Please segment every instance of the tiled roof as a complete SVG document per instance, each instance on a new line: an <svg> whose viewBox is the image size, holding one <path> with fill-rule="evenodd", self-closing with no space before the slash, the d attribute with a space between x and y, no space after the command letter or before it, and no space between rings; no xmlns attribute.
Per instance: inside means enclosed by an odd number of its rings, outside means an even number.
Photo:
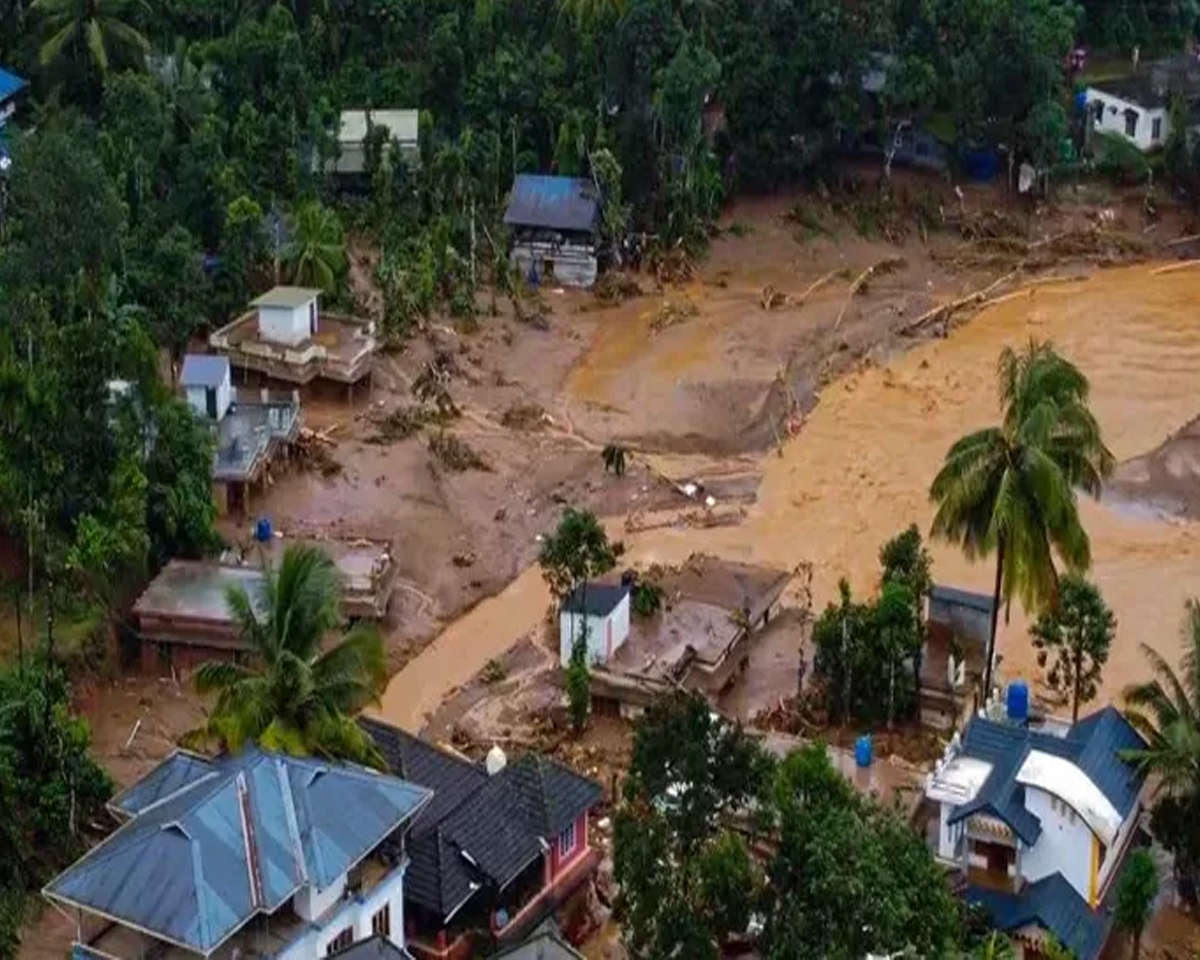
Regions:
<svg viewBox="0 0 1200 960"><path fill-rule="evenodd" d="M1027 844L1034 844L1041 832L1041 822L1025 807L1025 787L1015 779L1030 751L1036 750L1073 762L1095 783L1122 816L1126 816L1133 808L1146 776L1119 757L1120 751L1144 744L1138 734L1115 708L1107 707L1075 724L1064 738L1023 726L976 717L968 724L963 741L962 755L982 760L994 765L992 771L973 800L956 808L949 819L952 824L978 813L992 814L1004 822Z"/></svg>
<svg viewBox="0 0 1200 960"><path fill-rule="evenodd" d="M599 195L592 180L569 177L521 174L515 178L504 220L507 225L569 231L590 232L596 228L600 214Z"/></svg>
<svg viewBox="0 0 1200 960"><path fill-rule="evenodd" d="M597 617L605 617L613 611L630 592L630 586L591 583L579 585L564 601L561 609L567 612Z"/></svg>
<svg viewBox="0 0 1200 960"><path fill-rule="evenodd" d="M568 943L552 921L546 921L534 933L520 943L492 955L492 960L569 960L584 960L583 956Z"/></svg>
<svg viewBox="0 0 1200 960"><path fill-rule="evenodd" d="M181 385L185 387L191 386L218 387L230 375L230 365L227 357L201 354L187 354L184 359L179 379Z"/></svg>
<svg viewBox="0 0 1200 960"><path fill-rule="evenodd" d="M601 799L601 787L551 759L529 754L490 777L477 767L393 727L371 720L360 720L396 773L435 791L434 800L414 821L407 848L411 861L405 879L405 898L445 919L458 909L482 886L501 887L513 879L544 851L543 840L550 841Z"/></svg>
<svg viewBox="0 0 1200 960"><path fill-rule="evenodd" d="M426 789L355 766L275 755L251 746L240 754L211 760L202 772L198 758L171 759L117 799L118 809L141 812L55 879L42 892L52 900L104 915L206 956L257 914L274 912L307 883L326 888L389 837L430 798Z"/></svg>
<svg viewBox="0 0 1200 960"><path fill-rule="evenodd" d="M385 936L376 935L357 942L344 950L329 956L338 960L412 960L411 954L406 950L398 946Z"/></svg>

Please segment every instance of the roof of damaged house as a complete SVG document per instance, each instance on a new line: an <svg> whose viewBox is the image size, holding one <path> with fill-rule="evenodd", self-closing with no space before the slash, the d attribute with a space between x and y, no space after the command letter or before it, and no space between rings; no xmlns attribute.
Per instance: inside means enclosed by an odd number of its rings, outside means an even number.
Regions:
<svg viewBox="0 0 1200 960"><path fill-rule="evenodd" d="M592 232L597 228L600 216L600 196L595 184L589 179L542 175L520 174L515 178L504 220L506 225L576 232Z"/></svg>
<svg viewBox="0 0 1200 960"><path fill-rule="evenodd" d="M230 363L228 357L203 354L187 354L184 358L179 378L180 385L184 387L217 387L230 378Z"/></svg>
<svg viewBox="0 0 1200 960"><path fill-rule="evenodd" d="M209 955L257 914L272 914L305 885L329 886L379 846L430 800L428 789L354 765L283 756L249 747L240 754L211 759L181 751L112 801L112 809L132 819L48 884L43 892L49 899L105 917L202 955Z"/></svg>
<svg viewBox="0 0 1200 960"><path fill-rule="evenodd" d="M544 842L555 837L601 799L601 786L551 759L529 754L490 777L478 766L400 730L374 720L359 719L396 774L435 791L433 801L414 821L406 847L411 860L405 881L405 898L445 919L452 917L483 886L503 887L545 852Z"/></svg>
<svg viewBox="0 0 1200 960"><path fill-rule="evenodd" d="M493 960L554 960L584 960L583 956L569 944L553 921L548 920L523 941L492 955Z"/></svg>
<svg viewBox="0 0 1200 960"><path fill-rule="evenodd" d="M622 584L587 583L579 585L563 602L561 609L565 612L603 618L613 612L631 591L630 586Z"/></svg>

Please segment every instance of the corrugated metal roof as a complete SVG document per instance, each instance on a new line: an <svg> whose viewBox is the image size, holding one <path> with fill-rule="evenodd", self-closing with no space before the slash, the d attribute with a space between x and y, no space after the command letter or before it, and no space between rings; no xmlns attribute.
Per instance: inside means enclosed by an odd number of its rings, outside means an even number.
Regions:
<svg viewBox="0 0 1200 960"><path fill-rule="evenodd" d="M183 788L164 794L165 786L183 776L178 759L168 759L169 771L157 769L123 796L124 804L141 808L137 816L52 881L43 892L47 897L145 931L161 939L207 956L255 915L275 911L306 883L323 889L368 855L429 800L429 790L358 767L276 755L251 747L239 755L210 760L208 771L188 767ZM157 804L142 805L158 792L163 797Z"/></svg>
<svg viewBox="0 0 1200 960"><path fill-rule="evenodd" d="M318 298L321 292L319 289L290 286L277 286L251 301L251 305L257 307L281 307L294 308L302 306Z"/></svg>
<svg viewBox="0 0 1200 960"><path fill-rule="evenodd" d="M419 136L419 112L415 110L348 110L340 112L339 141L343 144L359 144L366 138L368 127L367 121L369 112L371 124L377 127L386 127L389 133L389 138L397 140L402 144L416 144Z"/></svg>
<svg viewBox="0 0 1200 960"><path fill-rule="evenodd" d="M566 231L591 232L598 226L600 211L599 197L593 181L581 178L522 174L515 178L504 220L507 225Z"/></svg>
<svg viewBox="0 0 1200 960"><path fill-rule="evenodd" d="M133 817L213 772L210 758L180 750L175 752L143 778L112 799L108 805L111 810L126 817Z"/></svg>
<svg viewBox="0 0 1200 960"><path fill-rule="evenodd" d="M344 950L328 956L340 960L412 960L411 954L406 950L398 946L385 936L376 935L357 942Z"/></svg>
<svg viewBox="0 0 1200 960"><path fill-rule="evenodd" d="M184 358L179 380L182 387L217 387L230 377L230 364L228 358L223 356L196 354L187 354Z"/></svg>
<svg viewBox="0 0 1200 960"><path fill-rule="evenodd" d="M6 100L14 96L27 85L27 81L20 77L0 67L0 101Z"/></svg>
<svg viewBox="0 0 1200 960"><path fill-rule="evenodd" d="M1017 779L1018 773L1033 750L1069 761L1084 773L1124 818L1131 811L1145 781L1145 774L1120 758L1120 751L1144 746L1144 741L1115 708L1107 707L1074 724L1065 738L1033 730L1027 727L975 717L968 725L963 740L962 755L991 763L994 769L973 800L956 808L949 818L952 824L978 813L991 814L1003 821L1027 844L1034 844L1041 832L1040 820L1025 807L1025 788Z"/></svg>

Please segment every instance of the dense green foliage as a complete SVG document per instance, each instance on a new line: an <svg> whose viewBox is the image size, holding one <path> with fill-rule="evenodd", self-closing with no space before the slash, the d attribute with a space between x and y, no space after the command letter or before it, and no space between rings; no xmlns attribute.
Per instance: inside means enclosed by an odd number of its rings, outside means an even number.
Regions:
<svg viewBox="0 0 1200 960"><path fill-rule="evenodd" d="M374 625L359 621L331 646L325 640L341 627L341 586L337 568L328 555L313 546L288 546L277 568L270 570L261 595L250 597L243 588L231 588L226 601L244 644L252 651L249 664L221 660L203 664L195 674L196 689L203 694L217 694L206 732L223 747L238 751L246 741L289 753L349 759L382 768L383 761L373 743L352 718L360 709L378 700L387 679L385 647Z"/></svg>
<svg viewBox="0 0 1200 960"><path fill-rule="evenodd" d="M1080 705L1095 698L1103 668L1116 632L1116 619L1105 603L1097 587L1082 577L1069 574L1060 579L1057 603L1044 610L1030 629L1039 666L1046 670L1046 681L1050 687L1066 695L1072 705L1072 720L1077 722Z"/></svg>
<svg viewBox="0 0 1200 960"><path fill-rule="evenodd" d="M561 603L574 591L588 581L613 569L616 562L616 553L598 519L590 511L566 508L554 533L543 539L538 559L545 580L556 602Z"/></svg>
<svg viewBox="0 0 1200 960"><path fill-rule="evenodd" d="M113 791L107 774L89 757L90 731L87 722L71 713L67 683L60 670L40 659L22 668L0 669L0 844L6 853L0 859L0 956L15 956L19 929L27 895L33 893L86 847L85 832Z"/></svg>
<svg viewBox="0 0 1200 960"><path fill-rule="evenodd" d="M1159 880L1156 866L1151 852L1143 847L1130 853L1117 886L1113 917L1115 927L1129 935L1133 946L1132 959L1139 960L1142 934L1153 916L1153 905L1159 889Z"/></svg>
<svg viewBox="0 0 1200 960"><path fill-rule="evenodd" d="M765 958L851 958L909 947L918 956L938 956L961 941L959 910L940 870L918 836L895 814L860 797L832 766L822 745L804 748L777 765L738 728L718 717L701 698L680 693L654 706L639 723L623 804L616 815L614 858L627 944L639 958L717 958L726 942L745 936L755 917L762 926L760 945Z"/></svg>
<svg viewBox="0 0 1200 960"><path fill-rule="evenodd" d="M985 669L985 695L990 695L996 621L1001 604L1018 597L1028 611L1036 612L1057 601L1058 579L1054 559L1056 553L1071 572L1084 572L1090 565L1090 543L1079 517L1076 490L1099 497L1103 479L1111 473L1115 461L1088 406L1088 381L1081 372L1046 343L1031 341L1020 353L1005 347L1000 356L997 369L1002 424L966 434L951 447L929 491L937 508L931 534L961 546L970 560L996 554L994 605Z"/></svg>

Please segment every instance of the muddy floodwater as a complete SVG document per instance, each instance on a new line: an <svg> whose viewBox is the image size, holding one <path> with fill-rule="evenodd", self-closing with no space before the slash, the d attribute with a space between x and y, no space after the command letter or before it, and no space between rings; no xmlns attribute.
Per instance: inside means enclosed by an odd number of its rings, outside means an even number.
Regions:
<svg viewBox="0 0 1200 960"><path fill-rule="evenodd" d="M797 438L762 458L763 478L757 501L741 525L714 529L670 528L625 538L631 560L677 562L698 549L737 560L779 565L813 563L816 602L822 606L835 595L838 577L846 575L857 590L873 590L879 544L913 520L926 530L933 515L926 491L949 445L962 434L997 421L995 362L1002 347L1047 338L1082 368L1092 382L1094 409L1118 461L1136 460L1152 451L1200 414L1200 271L1190 269L1156 277L1147 266L1104 271L1077 282L1036 286L989 309L945 339L930 342L828 385ZM1180 650L1179 631L1184 599L1200 592L1200 526L1130 502L1126 499L1083 504L1083 517L1092 541L1093 575L1119 620L1118 636L1104 675L1102 699L1115 699L1123 685L1147 673L1138 645L1149 642L1173 660ZM533 627L545 615L547 598L534 569L450 626L435 643L392 680L380 711L391 720L414 729L443 696ZM987 563L968 564L954 548L934 544L936 581L988 592L993 572ZM999 644L1007 675L1032 675L1034 665L1024 613L1014 605L1011 622L1002 628ZM586 370L590 354L606 361L627 348L628 331L601 329L579 369ZM605 390L620 379L577 374L572 385L591 402L620 403Z"/></svg>

